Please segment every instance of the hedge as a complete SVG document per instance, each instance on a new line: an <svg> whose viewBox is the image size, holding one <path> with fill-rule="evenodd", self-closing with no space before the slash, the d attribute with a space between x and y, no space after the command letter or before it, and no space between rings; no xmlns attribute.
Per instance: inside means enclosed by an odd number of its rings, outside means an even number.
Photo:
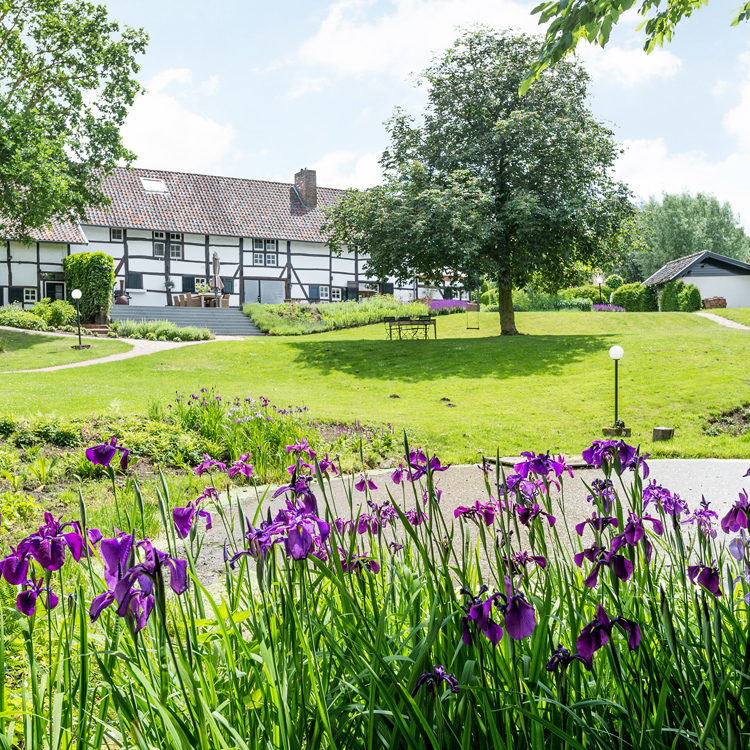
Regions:
<svg viewBox="0 0 750 750"><path fill-rule="evenodd" d="M655 293L653 289L636 282L631 284L624 284L614 291L612 299L612 304L624 308L628 312L645 312L656 311L658 308Z"/></svg>
<svg viewBox="0 0 750 750"><path fill-rule="evenodd" d="M678 293L678 302L679 310L685 312L694 312L702 308L702 298L700 290L697 286L690 284L686 284L682 290Z"/></svg>
<svg viewBox="0 0 750 750"><path fill-rule="evenodd" d="M15 305L0 307L0 326L5 326L22 329L41 331L47 331L50 329L42 318L20 308Z"/></svg>
<svg viewBox="0 0 750 750"><path fill-rule="evenodd" d="M113 258L102 251L91 253L77 253L67 256L63 261L68 298L72 302L70 295L73 289L79 288L82 293L80 304L81 317L84 322L93 322L102 307L105 317L110 307L115 277Z"/></svg>
<svg viewBox="0 0 750 750"><path fill-rule="evenodd" d="M594 304L600 304L600 298L603 304L609 303L610 296L615 289L604 286L601 287L601 294L598 286L590 285L582 286L561 290L560 296L566 299L581 298L589 299Z"/></svg>
<svg viewBox="0 0 750 750"><path fill-rule="evenodd" d="M624 279L620 276L615 274L610 276L606 279L606 286L611 289L615 290L624 284Z"/></svg>

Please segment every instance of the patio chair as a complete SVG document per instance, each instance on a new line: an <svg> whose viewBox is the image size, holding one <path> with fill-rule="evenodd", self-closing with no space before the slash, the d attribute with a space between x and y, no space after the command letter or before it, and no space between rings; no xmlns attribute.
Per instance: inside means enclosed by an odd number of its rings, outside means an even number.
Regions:
<svg viewBox="0 0 750 750"><path fill-rule="evenodd" d="M223 308L227 308L229 307L229 303L230 295L228 294L224 294L221 298L220 303L220 307Z"/></svg>
<svg viewBox="0 0 750 750"><path fill-rule="evenodd" d="M187 293L185 302L187 307L201 307L201 297L194 297L189 293Z"/></svg>
<svg viewBox="0 0 750 750"><path fill-rule="evenodd" d="M174 299L174 304L177 306L183 306L184 302L184 295L177 295Z"/></svg>

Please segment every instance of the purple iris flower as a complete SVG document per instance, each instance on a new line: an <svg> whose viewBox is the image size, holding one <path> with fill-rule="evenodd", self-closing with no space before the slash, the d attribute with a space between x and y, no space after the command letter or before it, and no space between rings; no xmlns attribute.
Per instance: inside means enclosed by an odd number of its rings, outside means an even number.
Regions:
<svg viewBox="0 0 750 750"><path fill-rule="evenodd" d="M689 514L682 522L684 524L691 524L695 523L702 534L706 537L716 538L717 532L714 526L715 522L718 518L718 514L709 508L710 503L702 496L701 507Z"/></svg>
<svg viewBox="0 0 750 750"><path fill-rule="evenodd" d="M210 471L211 467L217 467L219 471L223 472L226 471L226 465L219 461L212 459L209 455L204 453L203 456L203 461L195 468L195 472L198 476L202 476L204 472Z"/></svg>
<svg viewBox="0 0 750 750"><path fill-rule="evenodd" d="M199 507L199 501L189 501L187 507L173 509L173 522L178 535L182 540L188 537L195 521L199 517L206 519L206 531L212 528L211 514Z"/></svg>
<svg viewBox="0 0 750 750"><path fill-rule="evenodd" d="M404 549L406 545L396 542L397 541L392 541L389 543L389 547L394 554Z"/></svg>
<svg viewBox="0 0 750 750"><path fill-rule="evenodd" d="M85 544L78 522L61 523L62 516L56 519L51 513L45 512L44 516L45 522L36 533L32 534L25 540L28 544L27 551L39 564L43 568L50 571L58 570L64 565L66 549L70 551L77 562L83 553ZM72 528L71 532L64 532L68 528Z"/></svg>
<svg viewBox="0 0 750 750"><path fill-rule="evenodd" d="M283 527L279 524L268 521L263 521L259 527L255 528L248 519L245 537L247 544L247 548L239 552L230 558L226 556L225 562L229 562L230 567L234 568L236 560L243 555L249 555L256 559L262 555L264 559L268 551L275 544L282 542Z"/></svg>
<svg viewBox="0 0 750 750"><path fill-rule="evenodd" d="M746 550L750 549L750 538L744 530L740 530L740 535L732 540L728 545L728 549L731 555L738 561L742 561L745 556Z"/></svg>
<svg viewBox="0 0 750 750"><path fill-rule="evenodd" d="M614 487L612 481L608 479L600 479L596 478L591 484L591 488L594 494L587 496L587 501L591 503L599 503L606 512L610 512L616 498Z"/></svg>
<svg viewBox="0 0 750 750"><path fill-rule="evenodd" d="M441 465L440 459L434 454L429 461L428 467L431 472L440 472L445 471L450 468L451 464Z"/></svg>
<svg viewBox="0 0 750 750"><path fill-rule="evenodd" d="M439 504L442 494L442 490L438 488L438 482L434 482L434 487L435 501ZM429 493L427 489L424 489L422 495L423 493L423 501L425 505L429 502Z"/></svg>
<svg viewBox="0 0 750 750"><path fill-rule="evenodd" d="M597 440L587 449L582 452L582 458L589 465L595 468L599 468L604 464L610 464L614 461L615 457L619 457L622 470L629 469L635 472L642 464L643 468L643 478L646 479L649 475L649 470L645 460L649 454L639 455L637 448L627 445L623 440L615 440L601 441Z"/></svg>
<svg viewBox="0 0 750 750"><path fill-rule="evenodd" d="M609 552L605 549L594 544L582 552L575 555L574 560L575 564L580 568L584 559L594 563L594 567L589 575L584 581L584 585L590 588L594 588L598 582L598 577L601 567L605 566L610 568L613 572L620 580L625 581L629 579L633 571L633 565L624 555L618 554L614 548Z"/></svg>
<svg viewBox="0 0 750 750"><path fill-rule="evenodd" d="M418 509L412 510L407 510L404 515L412 526L418 526L428 518Z"/></svg>
<svg viewBox="0 0 750 750"><path fill-rule="evenodd" d="M672 493L654 480L643 489L643 509L645 510L652 501L667 515L676 517L688 510L687 503L676 493Z"/></svg>
<svg viewBox="0 0 750 750"><path fill-rule="evenodd" d="M725 533L736 532L742 529L748 530L748 515L750 512L750 503L748 499L748 494L744 490L739 493L739 499L726 515L721 521L721 528Z"/></svg>
<svg viewBox="0 0 750 750"><path fill-rule="evenodd" d="M368 505L379 520L383 527L387 526L390 521L394 521L397 519L398 515L394 507L390 502L386 502L380 505L379 505L371 500L367 500Z"/></svg>
<svg viewBox="0 0 750 750"><path fill-rule="evenodd" d="M361 474L360 479L355 485L355 489L360 492L364 492L366 486L373 491L377 490L378 488L372 480L368 478L363 474Z"/></svg>
<svg viewBox="0 0 750 750"><path fill-rule="evenodd" d="M610 525L614 526L616 529L618 526L618 518L607 516L599 516L595 511L591 517L576 525L575 529L579 536L583 536L586 525L590 524L592 528L598 532L600 532Z"/></svg>
<svg viewBox="0 0 750 750"><path fill-rule="evenodd" d="M621 616L610 619L603 607L599 603L595 619L586 626L576 640L576 648L581 658L590 664L594 653L607 643L611 636L613 627L617 624L628 636L628 643L630 651L637 648L641 639L640 629L636 623Z"/></svg>
<svg viewBox="0 0 750 750"><path fill-rule="evenodd" d="M512 594L509 589L507 594L496 592L483 601L482 595L488 590L486 585L480 588L478 596L474 596L471 592L464 588L460 590L467 598L467 604L463 607L467 614L462 619L462 640L468 647L473 644L469 623L473 622L476 629L483 633L492 644L494 648L501 639L504 631L491 617L493 608L504 614L504 624L509 636L515 640L520 640L530 636L536 625L534 609L528 603L522 594Z"/></svg>
<svg viewBox="0 0 750 750"><path fill-rule="evenodd" d="M32 579L24 582L24 589L18 594L16 604L18 611L29 617L35 614L37 600L43 592L47 593L43 603L48 611L57 606L59 600L57 596L52 592L51 588L43 587L43 580L37 580L32 574Z"/></svg>
<svg viewBox="0 0 750 750"><path fill-rule="evenodd" d="M535 480L531 479L525 479L519 474L511 474L506 477L506 485L509 491L521 493L527 500L533 500L536 495L541 494L544 490L544 480L540 479ZM553 480L547 480L549 484L554 485L559 490L560 488L559 483Z"/></svg>
<svg viewBox="0 0 750 750"><path fill-rule="evenodd" d="M357 527L357 534L363 534L369 531L372 534L376 534L380 526L380 522L378 516L374 514L364 514L364 513L359 516Z"/></svg>
<svg viewBox="0 0 750 750"><path fill-rule="evenodd" d="M241 474L247 478L251 478L253 474L253 467L250 461L250 453L240 455L238 460L234 462L227 472L228 478L232 479L236 474Z"/></svg>
<svg viewBox="0 0 750 750"><path fill-rule="evenodd" d="M288 507L279 511L274 521L277 526L276 533L286 532L286 536L283 540L287 556L295 560L300 560L305 558L321 545L316 542L316 538L323 544L330 534L330 525L303 508L296 507L288 503Z"/></svg>
<svg viewBox="0 0 750 750"><path fill-rule="evenodd" d="M380 565L377 560L369 556L356 553L349 554L347 550L339 548L340 560L343 572L350 573L360 572L365 568L374 574L378 574L380 570Z"/></svg>
<svg viewBox="0 0 750 750"><path fill-rule="evenodd" d="M483 521L487 527L494 523L496 509L496 505L492 502L488 502L484 504L477 500L472 507L459 506L454 511L454 517L458 518L461 517L473 520L478 524Z"/></svg>
<svg viewBox="0 0 750 750"><path fill-rule="evenodd" d="M722 596L720 585L720 576L715 560L711 565L700 564L688 566L688 576L693 584L697 583L707 590L716 597Z"/></svg>
<svg viewBox="0 0 750 750"><path fill-rule="evenodd" d="M354 532L354 522L350 519L335 518L334 524L339 534L343 536L344 532L348 532L352 536Z"/></svg>
<svg viewBox="0 0 750 750"><path fill-rule="evenodd" d="M324 458L319 462L319 466L321 474L325 474L330 468L335 477L338 475L338 471L333 461L329 459L328 453L326 453Z"/></svg>
<svg viewBox="0 0 750 750"><path fill-rule="evenodd" d="M117 439L113 436L109 443L105 443L88 448L85 452L86 457L92 464L108 467L117 452L121 452L120 465L122 471L127 470L129 450L117 445Z"/></svg>
<svg viewBox="0 0 750 750"><path fill-rule="evenodd" d="M401 484L404 478L404 474L406 474L408 480L410 478L408 470L404 470L403 464L400 463L397 469L391 474L391 478L394 483L398 485Z"/></svg>
<svg viewBox="0 0 750 750"><path fill-rule="evenodd" d="M287 501L291 509L295 508L294 503L298 503L307 513L317 514L318 508L316 498L309 486L313 476L308 475L306 476L293 476L290 484L279 488L273 495L274 499L288 492L291 494L291 502Z"/></svg>
<svg viewBox="0 0 750 750"><path fill-rule="evenodd" d="M556 522L556 518L542 509L537 503L533 503L530 507L522 505L516 505L515 508L519 517L519 521L524 525L527 526L537 517L541 515L546 516L550 527L554 526Z"/></svg>
<svg viewBox="0 0 750 750"><path fill-rule="evenodd" d="M17 586L22 584L27 579L28 573L28 556L30 544L27 540L23 540L16 548L10 547L11 553L0 561L0 574L10 585Z"/></svg>
<svg viewBox="0 0 750 750"><path fill-rule="evenodd" d="M526 460L515 465L514 469L523 479L527 479L530 473L545 477L552 471L558 480L566 470L573 479L573 473L571 468L565 464L562 455L555 459L548 453L544 454L538 454L526 451L521 454Z"/></svg>
<svg viewBox="0 0 750 750"><path fill-rule="evenodd" d="M583 664L587 671L591 669L592 664L579 654L573 654L560 643L553 653L550 660L545 667L546 670L552 672L557 671L558 667L564 673L567 668L572 661L576 660Z"/></svg>
<svg viewBox="0 0 750 750"><path fill-rule="evenodd" d="M521 569L525 569L528 564L534 563L539 567L543 569L547 567L547 558L541 555L530 555L527 551L516 552L511 555L510 560L503 556L503 561L513 575L517 574Z"/></svg>
<svg viewBox="0 0 750 750"><path fill-rule="evenodd" d="M459 685L458 681L453 674L447 672L442 665L433 665L432 671L427 671L419 677L411 693L413 698L423 685L435 695L441 682L445 682L450 691L456 695L459 691Z"/></svg>
<svg viewBox="0 0 750 750"><path fill-rule="evenodd" d="M316 456L315 452L311 448L307 440L303 438L293 445L287 445L286 450L287 456L293 453L300 455L305 452L312 461Z"/></svg>

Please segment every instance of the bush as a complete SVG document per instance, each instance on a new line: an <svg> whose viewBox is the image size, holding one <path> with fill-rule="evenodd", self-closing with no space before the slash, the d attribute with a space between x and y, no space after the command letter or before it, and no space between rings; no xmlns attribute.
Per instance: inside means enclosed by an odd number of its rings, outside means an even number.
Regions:
<svg viewBox="0 0 750 750"><path fill-rule="evenodd" d="M166 320L148 321L123 320L113 324L119 337L138 339L173 341L198 341L211 339L212 335L209 329L190 326L181 328L174 323Z"/></svg>
<svg viewBox="0 0 750 750"><path fill-rule="evenodd" d="M513 290L513 302L514 310L518 312L541 311L577 310L590 311L592 302L586 297L568 297L561 295L550 295L527 290Z"/></svg>
<svg viewBox="0 0 750 750"><path fill-rule="evenodd" d="M48 331L49 328L42 318L28 311L24 311L21 306L13 305L0 308L0 326L5 326L29 330L44 331Z"/></svg>
<svg viewBox="0 0 750 750"><path fill-rule="evenodd" d="M612 304L623 308L628 312L648 312L657 310L656 296L653 288L645 286L639 283L634 283L630 284L623 284L613 293Z"/></svg>
<svg viewBox="0 0 750 750"><path fill-rule="evenodd" d="M75 253L63 259L63 267L68 294L77 288L83 292L79 303L83 322L92 322L102 309L106 317L110 308L115 277L113 258L102 251L92 253Z"/></svg>
<svg viewBox="0 0 750 750"><path fill-rule="evenodd" d="M586 298L590 300L592 304L599 304L601 299L603 304L608 303L614 290L606 286L602 286L600 296L600 291L598 286L590 285L570 288L560 291L560 296L566 299L582 298Z"/></svg>
<svg viewBox="0 0 750 750"><path fill-rule="evenodd" d="M685 282L679 279L665 283L661 296L660 305L661 312L674 312L679 311L679 295L685 286Z"/></svg>
<svg viewBox="0 0 750 750"><path fill-rule="evenodd" d="M52 328L62 328L71 327L77 320L76 308L65 300L56 300L51 303L49 298L44 298L33 305L29 310L29 312L43 319L46 324Z"/></svg>
<svg viewBox="0 0 750 750"><path fill-rule="evenodd" d="M615 274L607 278L605 283L608 288L613 290L613 291L617 289L625 283L623 278L620 276Z"/></svg>
<svg viewBox="0 0 750 750"><path fill-rule="evenodd" d="M469 304L467 301L452 299L445 299L441 300L434 300L429 303L430 314L441 315L466 312Z"/></svg>
<svg viewBox="0 0 750 750"><path fill-rule="evenodd" d="M702 303L701 293L698 287L692 284L686 284L682 290L678 293L678 306L680 311L687 312L694 312L701 309Z"/></svg>

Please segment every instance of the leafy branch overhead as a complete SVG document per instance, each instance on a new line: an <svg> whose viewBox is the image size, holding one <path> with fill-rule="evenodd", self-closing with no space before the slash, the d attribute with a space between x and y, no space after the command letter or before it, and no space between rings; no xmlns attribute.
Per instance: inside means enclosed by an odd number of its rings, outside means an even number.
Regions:
<svg viewBox="0 0 750 750"><path fill-rule="evenodd" d="M135 156L123 146L119 130L142 87L134 78L139 69L135 56L144 53L149 38L144 31L121 26L108 18L106 7L78 0L0 0L0 203L0 230L6 236L27 240L31 231L47 226L52 219L67 220L73 214L84 217L88 208L105 206L107 200L101 190L103 180L119 162L130 163Z"/></svg>
<svg viewBox="0 0 750 750"><path fill-rule="evenodd" d="M542 3L533 9L532 14L538 14L540 25L550 22L538 59L532 65L520 88L520 93L526 93L531 85L547 67L554 65L575 49L581 40L604 47L609 40L612 29L623 14L637 5L636 0L559 0ZM645 0L636 10L645 20L638 26L638 30L645 29L644 52L649 53L666 41L670 43L675 33L675 27L684 18L708 4L708 0L668 0L663 8L660 0ZM735 10L731 25L735 26L750 19L750 0Z"/></svg>

